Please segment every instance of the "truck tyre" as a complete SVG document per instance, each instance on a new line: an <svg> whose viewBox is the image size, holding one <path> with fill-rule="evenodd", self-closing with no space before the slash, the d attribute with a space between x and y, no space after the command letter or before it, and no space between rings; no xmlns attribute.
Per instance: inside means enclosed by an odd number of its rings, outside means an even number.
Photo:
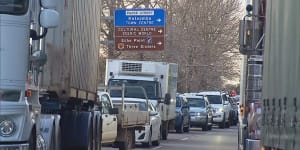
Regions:
<svg viewBox="0 0 300 150"><path fill-rule="evenodd" d="M131 141L133 140L133 132L130 130L128 130L128 131L124 140L125 141L119 142L119 150L131 150L133 146L131 145L135 142Z"/></svg>
<svg viewBox="0 0 300 150"><path fill-rule="evenodd" d="M167 140L168 132L168 122L163 122L162 127L162 140Z"/></svg>
<svg viewBox="0 0 300 150"><path fill-rule="evenodd" d="M55 124L53 124L53 126L51 134L51 142L49 146L50 147L49 150L55 150L56 148L56 141L55 128Z"/></svg>
<svg viewBox="0 0 300 150"><path fill-rule="evenodd" d="M87 141L88 139L88 144L86 148L84 149L89 150L93 150L93 132L92 128L93 128L92 122L91 121L89 128L88 137Z"/></svg>
<svg viewBox="0 0 300 150"><path fill-rule="evenodd" d="M184 131L183 132L184 128L183 123L183 118L182 121L179 127L176 128L176 132L179 133L183 133Z"/></svg>
<svg viewBox="0 0 300 150"><path fill-rule="evenodd" d="M226 124L225 119L226 117L224 113L223 117L224 116L222 121L223 122L219 123L219 128L224 129L225 127L225 122Z"/></svg>
<svg viewBox="0 0 300 150"><path fill-rule="evenodd" d="M161 132L159 132L157 140L152 142L152 145L155 146L159 146L160 145L161 133ZM161 131L161 127L160 130Z"/></svg>
<svg viewBox="0 0 300 150"><path fill-rule="evenodd" d="M36 133L34 129L30 136L29 141L29 150L36 150L37 144Z"/></svg>

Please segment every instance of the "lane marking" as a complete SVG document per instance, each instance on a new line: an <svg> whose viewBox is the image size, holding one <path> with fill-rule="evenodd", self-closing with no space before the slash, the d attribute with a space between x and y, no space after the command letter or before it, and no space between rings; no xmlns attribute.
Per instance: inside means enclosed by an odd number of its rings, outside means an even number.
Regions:
<svg viewBox="0 0 300 150"><path fill-rule="evenodd" d="M158 146L154 148L151 149L157 149L162 148L162 146Z"/></svg>
<svg viewBox="0 0 300 150"><path fill-rule="evenodd" d="M180 140L184 141L190 139L187 137Z"/></svg>

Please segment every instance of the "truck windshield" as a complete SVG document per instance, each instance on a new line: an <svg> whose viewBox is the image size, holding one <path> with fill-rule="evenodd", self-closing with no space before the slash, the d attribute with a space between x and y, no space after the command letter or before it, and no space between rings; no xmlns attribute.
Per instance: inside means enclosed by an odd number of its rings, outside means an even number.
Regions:
<svg viewBox="0 0 300 150"><path fill-rule="evenodd" d="M189 103L190 107L198 107L205 108L205 102L203 98L187 98L187 99Z"/></svg>
<svg viewBox="0 0 300 150"><path fill-rule="evenodd" d="M221 96L219 95L207 95L208 101L209 99L210 104L222 104Z"/></svg>
<svg viewBox="0 0 300 150"><path fill-rule="evenodd" d="M0 89L0 101L10 101L14 102L19 101L20 97L21 91L15 90L8 90Z"/></svg>
<svg viewBox="0 0 300 150"><path fill-rule="evenodd" d="M140 86L144 88L146 92L148 98L151 99L156 100L160 97L159 92L159 86L158 82L154 81L146 81L136 80L118 79L113 79L109 80L108 86L122 86L122 82L123 84L124 82L125 86ZM125 97L138 98L145 98L144 93L143 93L141 88L137 89L136 87L135 89L129 88L125 88ZM110 92L111 97L121 97L121 91L114 90Z"/></svg>
<svg viewBox="0 0 300 150"><path fill-rule="evenodd" d="M25 14L27 12L29 3L29 0L0 0L0 14L5 14L20 15Z"/></svg>

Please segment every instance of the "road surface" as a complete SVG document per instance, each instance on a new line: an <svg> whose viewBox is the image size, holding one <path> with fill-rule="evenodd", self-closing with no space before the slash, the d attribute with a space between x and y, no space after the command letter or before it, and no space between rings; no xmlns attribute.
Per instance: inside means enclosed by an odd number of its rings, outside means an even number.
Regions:
<svg viewBox="0 0 300 150"><path fill-rule="evenodd" d="M220 129L216 127L213 128L212 131L201 131L201 128L192 128L190 132L188 133L180 134L173 132L169 133L168 140L164 141L161 141L161 142L160 146L148 148L145 148L139 145L136 146L135 150L151 149L156 150L237 150L238 145L237 142L238 135L238 131L236 126L233 126L228 129ZM102 150L115 150L118 148L114 148L104 147L106 148L102 148Z"/></svg>

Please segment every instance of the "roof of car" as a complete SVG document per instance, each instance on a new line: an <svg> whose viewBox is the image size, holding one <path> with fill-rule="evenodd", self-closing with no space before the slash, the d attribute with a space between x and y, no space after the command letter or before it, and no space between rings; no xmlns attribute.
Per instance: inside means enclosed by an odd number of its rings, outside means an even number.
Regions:
<svg viewBox="0 0 300 150"><path fill-rule="evenodd" d="M188 97L202 97L203 99L203 95L198 93L184 93L183 96Z"/></svg>
<svg viewBox="0 0 300 150"><path fill-rule="evenodd" d="M198 93L199 95L220 95L221 93L220 91L204 91L204 92L200 92ZM223 94L223 93L222 94Z"/></svg>

